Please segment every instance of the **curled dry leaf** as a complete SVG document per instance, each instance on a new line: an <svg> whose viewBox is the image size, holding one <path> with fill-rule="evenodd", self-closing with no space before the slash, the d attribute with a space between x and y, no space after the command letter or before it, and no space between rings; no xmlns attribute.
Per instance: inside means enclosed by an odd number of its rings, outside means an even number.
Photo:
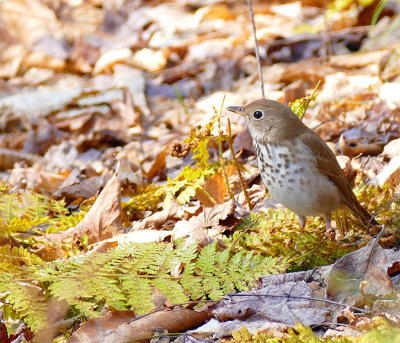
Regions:
<svg viewBox="0 0 400 343"><path fill-rule="evenodd" d="M114 174L108 182L100 194L91 208L86 214L83 220L75 227L59 232L46 235L37 239L41 242L63 243L72 242L75 237L81 237L87 234L88 243L91 244L100 240L106 239L117 233L122 231L121 208L121 187L116 175ZM51 245L43 243L38 254L43 257L54 257L54 254L59 254L61 249L60 245Z"/></svg>
<svg viewBox="0 0 400 343"><path fill-rule="evenodd" d="M94 74L98 74L103 72L110 71L112 67L116 64L121 62L127 59L132 56L132 51L128 48L118 48L120 49L115 49L105 52L97 61L95 65L92 73Z"/></svg>
<svg viewBox="0 0 400 343"><path fill-rule="evenodd" d="M188 242L197 241L200 246L205 246L209 244L222 233L228 230L231 230L244 219L236 210L236 207L233 201L229 201L224 203L216 205L212 207L204 207L202 212L196 216L191 217L188 221L184 219L176 223L173 231L173 235L175 239L183 237L189 237Z"/></svg>
<svg viewBox="0 0 400 343"><path fill-rule="evenodd" d="M371 180L370 183L377 185L381 187L385 185L385 184L392 185L390 184L398 185L400 181L400 155L399 155L391 159L388 165L383 168L376 177Z"/></svg>
<svg viewBox="0 0 400 343"><path fill-rule="evenodd" d="M216 204L221 204L224 202L227 191L225 180L223 176L219 174L214 174L213 176L207 177L202 189L196 189L196 196L199 201L204 205L208 207L212 207Z"/></svg>
<svg viewBox="0 0 400 343"><path fill-rule="evenodd" d="M328 276L327 295L330 299L352 305L359 302L364 302L362 299L366 296L375 296L373 297L386 296L393 291L393 284L387 272L388 267L394 263L388 257L387 251L381 247L374 238L364 247L343 257L335 263L330 271Z"/></svg>
<svg viewBox="0 0 400 343"><path fill-rule="evenodd" d="M339 146L343 154L351 157L356 156L361 154L366 155L376 155L380 154L383 150L384 146L382 142L364 142L359 140L359 138L347 139L346 140L345 135L342 134L339 139Z"/></svg>
<svg viewBox="0 0 400 343"><path fill-rule="evenodd" d="M160 229L161 225L165 223L168 220L173 218L177 215L178 209L178 202L174 199L170 202L169 206L161 211L155 213L144 219L133 224L131 230L134 231L138 231L151 228Z"/></svg>
<svg viewBox="0 0 400 343"><path fill-rule="evenodd" d="M165 169L166 165L166 156L170 149L167 147L159 153L149 169L146 174L146 178L149 180L153 179L154 177Z"/></svg>
<svg viewBox="0 0 400 343"><path fill-rule="evenodd" d="M392 159L393 158L400 155L400 138L393 140L387 144L386 144L382 153L382 154L384 157Z"/></svg>
<svg viewBox="0 0 400 343"><path fill-rule="evenodd" d="M199 312L182 308L177 308L171 311L166 310L152 313L148 315L137 318L130 318L123 313L114 319L112 315L107 315L108 318L93 320L88 330L83 328L76 330L67 343L126 343L127 341L144 342L148 342L160 329L165 330L170 333L174 333L181 332L202 324L211 317L210 313L206 312ZM107 322L111 318L110 323Z"/></svg>
<svg viewBox="0 0 400 343"><path fill-rule="evenodd" d="M68 343L81 343L85 342L89 343L92 342L96 342L100 343L104 341L104 337L110 332L117 329L121 325L129 322L136 317L133 311L111 311L105 313L102 317L89 320L81 325L78 330L73 333L68 340Z"/></svg>

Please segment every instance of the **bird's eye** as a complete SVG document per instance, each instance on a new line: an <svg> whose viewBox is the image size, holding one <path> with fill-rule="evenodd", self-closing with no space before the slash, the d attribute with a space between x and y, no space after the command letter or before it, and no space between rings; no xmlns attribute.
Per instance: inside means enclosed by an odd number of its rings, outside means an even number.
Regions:
<svg viewBox="0 0 400 343"><path fill-rule="evenodd" d="M263 113L262 111L258 110L253 113L253 117L258 120L262 118L264 114Z"/></svg>

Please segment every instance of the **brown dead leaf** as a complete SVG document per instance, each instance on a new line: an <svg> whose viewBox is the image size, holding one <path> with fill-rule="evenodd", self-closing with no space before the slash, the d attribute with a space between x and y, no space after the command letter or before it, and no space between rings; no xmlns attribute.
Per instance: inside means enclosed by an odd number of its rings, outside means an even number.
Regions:
<svg viewBox="0 0 400 343"><path fill-rule="evenodd" d="M373 184L379 185L381 187L386 184L391 184L398 185L400 181L400 155L399 155L391 159L388 165L383 168L375 178L370 181Z"/></svg>
<svg viewBox="0 0 400 343"><path fill-rule="evenodd" d="M113 311L111 312L107 312L101 317L92 319L82 324L79 329L72 334L68 340L68 343L76 343L83 342L87 343L94 342L99 343L104 342L105 336L109 333L115 330L120 326L131 321L136 317L133 311Z"/></svg>
<svg viewBox="0 0 400 343"><path fill-rule="evenodd" d="M129 160L125 158L117 158L120 164L118 172L118 178L124 190L132 189L135 191L145 186L145 181L141 171L139 171L139 167Z"/></svg>
<svg viewBox="0 0 400 343"><path fill-rule="evenodd" d="M202 189L196 189L196 195L197 199L204 205L208 207L212 207L216 204L221 204L224 202L227 189L224 177L219 174L214 174L213 176L207 177ZM215 203L210 199L210 195L215 202Z"/></svg>
<svg viewBox="0 0 400 343"><path fill-rule="evenodd" d="M382 153L382 155L390 159L391 159L399 155L400 155L400 138L393 140L387 144L386 144Z"/></svg>
<svg viewBox="0 0 400 343"><path fill-rule="evenodd" d="M240 293L230 299L222 301L217 305L213 311L214 316L221 321L234 320L236 329L243 325L247 326L257 324L259 328L267 327L271 324L282 324L286 326L294 326L297 321L307 326L322 323L326 320L328 314L328 310L323 303L315 302L308 298L314 297L314 292L306 281L311 274L303 272L264 276L262 287L249 291Z"/></svg>
<svg viewBox="0 0 400 343"><path fill-rule="evenodd" d="M199 214L190 218L189 220L182 220L177 222L174 227L173 234L175 238L185 237L189 237L189 240L197 241L200 246L204 246L212 242L212 238L216 237L227 230L231 230L244 219L235 211L236 207L233 201L229 201L224 203L216 205L212 207L204 207L203 211Z"/></svg>
<svg viewBox="0 0 400 343"><path fill-rule="evenodd" d="M67 203L69 204L78 200L76 199L80 199L78 203L82 201L90 198L96 195L101 188L106 185L110 178L109 174L91 177L76 184L74 179L71 185L68 179L65 182L68 184L64 186L64 184L53 193L54 198L64 198ZM71 175L75 174L74 171Z"/></svg>
<svg viewBox="0 0 400 343"><path fill-rule="evenodd" d="M149 314L119 325L114 330L106 332L107 331L102 330L103 336L98 334L90 336L85 336L82 341L79 337L80 330L77 330L68 341L68 343L76 343L80 342L89 343L126 343L127 341L144 342L148 342L153 335L156 329L166 329L170 333L182 332L194 327L202 324L212 316L207 312L199 312L182 308L177 308L171 311L162 311Z"/></svg>
<svg viewBox="0 0 400 343"><path fill-rule="evenodd" d="M386 53L386 51L381 50L379 51L366 51L351 55L349 54L339 55L335 56L331 56L329 65L336 67L351 69L361 68L366 66L371 67L373 64L378 65Z"/></svg>
<svg viewBox="0 0 400 343"><path fill-rule="evenodd" d="M380 154L383 150L384 144L380 142L365 142L361 141L359 137L351 139L346 139L344 134L342 134L339 139L339 147L344 155L352 157L362 154L365 155L376 155Z"/></svg>
<svg viewBox="0 0 400 343"><path fill-rule="evenodd" d="M146 179L150 180L165 169L166 165L166 157L169 152L169 147L167 147L159 153L146 174Z"/></svg>
<svg viewBox="0 0 400 343"><path fill-rule="evenodd" d="M234 151L237 153L243 149L244 149L252 153L255 153L251 137L249 131L246 129L240 132L239 132L235 138L233 145Z"/></svg>
<svg viewBox="0 0 400 343"><path fill-rule="evenodd" d="M121 186L115 173L112 178L107 183L97 199L82 221L76 226L74 234L81 238L86 233L88 237L88 242L89 244L109 237L113 233L105 229L111 227L117 231L122 231L121 210Z"/></svg>
<svg viewBox="0 0 400 343"><path fill-rule="evenodd" d="M306 96L306 87L303 80L300 79L292 83L283 89L284 93L284 102L285 104L289 104L298 99Z"/></svg>
<svg viewBox="0 0 400 343"><path fill-rule="evenodd" d="M63 243L72 242L75 237L81 237L87 235L89 245L100 240L106 239L123 230L121 216L121 187L115 173L107 183L91 208L86 214L83 220L75 227L59 232L46 235L37 239L40 241L56 243L56 245L43 244L37 255L48 258L54 257L54 254L59 254L61 248L58 244Z"/></svg>
<svg viewBox="0 0 400 343"><path fill-rule="evenodd" d="M179 207L177 202L174 198L170 203L168 207L167 207L161 211L154 213L148 217L140 221L135 222L132 226L131 231L138 231L146 229L159 229L167 221L172 218L176 217Z"/></svg>
<svg viewBox="0 0 400 343"><path fill-rule="evenodd" d="M75 146L71 142L63 140L60 144L56 145L52 145L45 154L43 162L48 170L72 170L76 161L78 157L78 152Z"/></svg>
<svg viewBox="0 0 400 343"><path fill-rule="evenodd" d="M121 113L125 127L128 128L135 126L138 128L138 133L143 133L144 129L143 130L141 114L138 110L135 109L135 105L131 94L128 89L125 88L123 91L124 101L124 109L122 113Z"/></svg>
<svg viewBox="0 0 400 343"><path fill-rule="evenodd" d="M39 117L35 119L35 123L29 131L24 144L23 151L29 153L40 154L44 154L49 148L51 146L61 141L61 139L66 137L65 133L57 129L44 118L43 117Z"/></svg>
<svg viewBox="0 0 400 343"><path fill-rule="evenodd" d="M387 295L393 291L393 284L387 272L388 267L393 263L389 260L386 251L377 242L375 238L364 247L343 257L335 263L329 273L328 279L327 294L329 298L339 302L346 301L346 304L352 305L363 300L360 300L368 295L376 297Z"/></svg>

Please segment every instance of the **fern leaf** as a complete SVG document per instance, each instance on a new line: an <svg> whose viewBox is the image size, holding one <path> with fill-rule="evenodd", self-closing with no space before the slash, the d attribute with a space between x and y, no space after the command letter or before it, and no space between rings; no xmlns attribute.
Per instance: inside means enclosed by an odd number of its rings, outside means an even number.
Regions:
<svg viewBox="0 0 400 343"><path fill-rule="evenodd" d="M183 288L178 281L173 280L169 275L160 275L155 279L153 281L153 285L167 298L173 303L185 303L189 301L189 299L185 292Z"/></svg>
<svg viewBox="0 0 400 343"><path fill-rule="evenodd" d="M30 283L25 282L23 283L15 280L15 276L10 273L1 273L0 278L1 302L4 304L10 304L14 313L18 317L22 319L34 330L38 330L46 324L47 318L47 309L46 298L42 293L40 288Z"/></svg>
<svg viewBox="0 0 400 343"><path fill-rule="evenodd" d="M140 314L145 314L150 312L154 310L155 305L152 301L153 296L152 287L151 283L149 279L141 278L134 275L129 275L127 276L121 277L122 285L122 289L127 295L127 304L130 305L131 309L136 312Z"/></svg>
<svg viewBox="0 0 400 343"><path fill-rule="evenodd" d="M27 249L22 246L18 247L12 247L8 244L6 245L0 246L0 269L5 270L18 270L20 266L24 265L28 265L39 264L43 262L41 258L34 254L30 253Z"/></svg>

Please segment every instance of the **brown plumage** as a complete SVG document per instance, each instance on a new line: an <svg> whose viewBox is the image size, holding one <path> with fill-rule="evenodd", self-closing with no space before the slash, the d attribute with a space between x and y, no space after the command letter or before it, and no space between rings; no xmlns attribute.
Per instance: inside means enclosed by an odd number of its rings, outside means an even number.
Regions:
<svg viewBox="0 0 400 343"><path fill-rule="evenodd" d="M246 119L250 133L252 137L263 182L277 201L297 213L302 227L305 226L306 215L325 215L328 230L330 227L330 218L331 212L346 206L362 224L367 225L377 223L365 209L361 206L353 192L349 182L339 165L334 154L322 139L302 122L287 106L271 100L259 100L243 107L227 107L231 111L243 115Z"/></svg>

